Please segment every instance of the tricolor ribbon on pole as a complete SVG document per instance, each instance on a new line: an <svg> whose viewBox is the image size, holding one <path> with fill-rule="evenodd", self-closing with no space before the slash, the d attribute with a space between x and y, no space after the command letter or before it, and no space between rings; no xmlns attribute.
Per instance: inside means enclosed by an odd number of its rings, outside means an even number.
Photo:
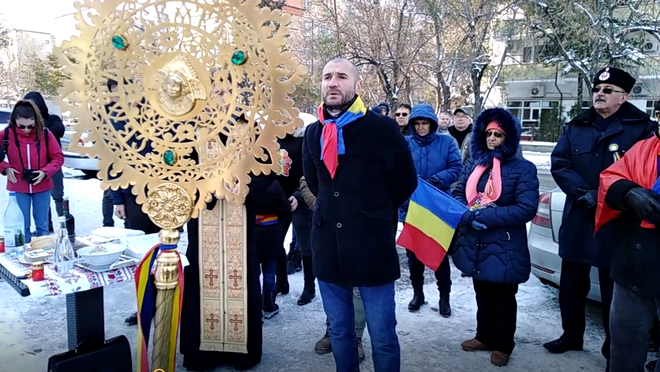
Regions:
<svg viewBox="0 0 660 372"><path fill-rule="evenodd" d="M156 310L156 297L157 291L154 276L156 259L161 251L174 251L178 257L177 245L157 244L149 250L138 266L135 273L135 279L138 308L138 372L152 372L149 365L148 345L152 322L154 318ZM177 339L180 320L184 285L184 274L181 261L179 258L178 267L178 284L174 290L174 296L172 306L173 311L171 322L169 359L167 372L174 371L176 354Z"/></svg>

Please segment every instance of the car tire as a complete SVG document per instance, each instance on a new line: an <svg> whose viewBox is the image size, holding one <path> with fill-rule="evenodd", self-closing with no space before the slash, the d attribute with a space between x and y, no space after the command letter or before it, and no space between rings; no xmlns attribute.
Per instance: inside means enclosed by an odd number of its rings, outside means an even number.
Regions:
<svg viewBox="0 0 660 372"><path fill-rule="evenodd" d="M553 283L546 279L539 278L540 282L544 285L549 286L555 286L554 283Z"/></svg>
<svg viewBox="0 0 660 372"><path fill-rule="evenodd" d="M85 175L86 176L92 178L97 178L98 171L96 170L82 170L82 171Z"/></svg>

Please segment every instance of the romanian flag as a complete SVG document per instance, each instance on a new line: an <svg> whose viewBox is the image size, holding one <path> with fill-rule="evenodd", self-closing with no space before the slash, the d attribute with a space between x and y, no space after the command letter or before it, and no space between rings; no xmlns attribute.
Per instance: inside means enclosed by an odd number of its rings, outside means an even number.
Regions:
<svg viewBox="0 0 660 372"><path fill-rule="evenodd" d="M172 245L158 244L148 251L144 258L138 266L135 273L135 281L137 294L138 310L138 345L137 349L138 359L138 372L153 372L149 365L148 345L151 327L156 311L156 287L153 272L158 254L162 251L171 250L178 254L176 245ZM184 282L184 277L182 264L179 257L177 285L175 289L173 303L163 304L160 306L172 306L172 315L169 339L168 371L175 371L175 366L176 348L183 296Z"/></svg>
<svg viewBox="0 0 660 372"><path fill-rule="evenodd" d="M445 256L454 236L455 231L459 224L462 216L468 208L445 193L419 178L418 186L410 200L406 218L402 232L397 240L397 244L413 252L420 261L433 270L437 270Z"/></svg>

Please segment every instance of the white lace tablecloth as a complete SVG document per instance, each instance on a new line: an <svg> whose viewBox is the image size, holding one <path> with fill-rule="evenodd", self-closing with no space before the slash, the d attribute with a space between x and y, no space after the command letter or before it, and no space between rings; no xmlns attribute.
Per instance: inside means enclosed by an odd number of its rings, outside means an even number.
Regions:
<svg viewBox="0 0 660 372"><path fill-rule="evenodd" d="M134 274L136 269L136 265L100 273L89 271L75 266L73 271L64 277L59 277L53 272L51 263L44 265L44 280L35 282L31 279L20 280L29 288L31 297L39 297L63 295L80 291L84 291L100 287L111 285L128 281L134 278ZM5 253L0 253L0 264L13 274L18 277L31 273L31 266L22 264L15 258L11 258Z"/></svg>

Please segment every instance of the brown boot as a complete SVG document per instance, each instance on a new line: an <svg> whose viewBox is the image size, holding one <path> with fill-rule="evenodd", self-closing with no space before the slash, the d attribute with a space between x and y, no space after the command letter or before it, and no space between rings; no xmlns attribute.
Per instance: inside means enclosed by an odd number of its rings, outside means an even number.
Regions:
<svg viewBox="0 0 660 372"><path fill-rule="evenodd" d="M507 365L509 361L510 357L510 355L499 351L492 351L491 356L491 363L496 366L502 367Z"/></svg>
<svg viewBox="0 0 660 372"><path fill-rule="evenodd" d="M486 345L482 343L475 338L468 340L461 343L461 346L463 350L468 351L490 351L491 349Z"/></svg>
<svg viewBox="0 0 660 372"><path fill-rule="evenodd" d="M360 337L356 339L358 340L357 341L358 357L359 361L363 361L365 358L365 354L361 337Z"/></svg>
<svg viewBox="0 0 660 372"><path fill-rule="evenodd" d="M332 348L330 338L328 333L326 331L326 333L315 345L315 352L318 354L326 354L332 352Z"/></svg>

